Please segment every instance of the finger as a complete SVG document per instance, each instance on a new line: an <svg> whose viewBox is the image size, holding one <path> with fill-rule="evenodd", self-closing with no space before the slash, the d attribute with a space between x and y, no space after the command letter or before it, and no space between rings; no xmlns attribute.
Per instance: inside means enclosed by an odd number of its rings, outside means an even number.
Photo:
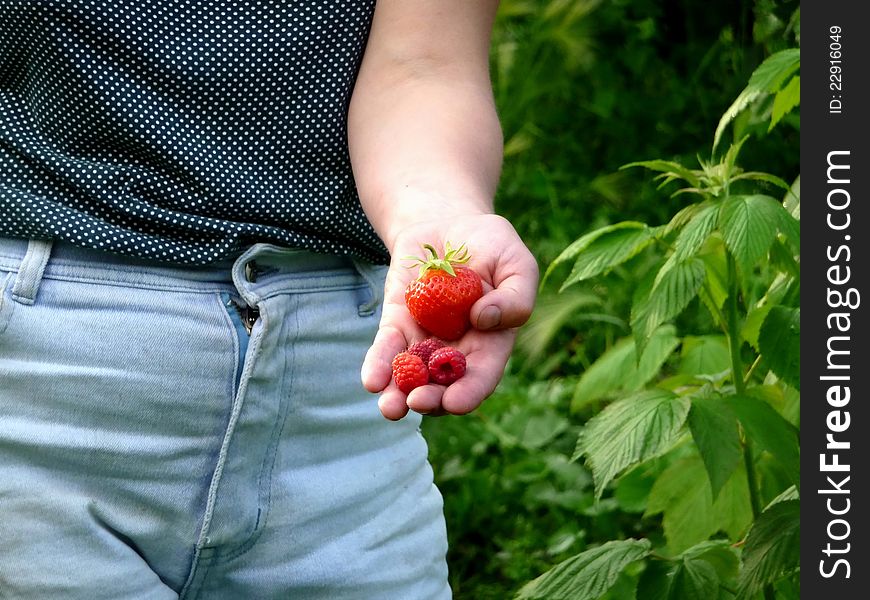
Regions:
<svg viewBox="0 0 870 600"><path fill-rule="evenodd" d="M368 391L376 393L385 389L391 381L392 369L391 365L393 358L407 347L407 342L403 333L395 326L382 324L375 337L372 345L367 352L361 370L361 378L363 385Z"/></svg>
<svg viewBox="0 0 870 600"><path fill-rule="evenodd" d="M406 400L406 396L395 385L391 385L379 396L378 405L380 411L385 418L395 421L399 420L406 416L409 410Z"/></svg>
<svg viewBox="0 0 870 600"><path fill-rule="evenodd" d="M429 384L414 389L408 396L407 401L407 406L412 410L424 415L435 414L441 411L441 399L446 387L435 384Z"/></svg>
<svg viewBox="0 0 870 600"><path fill-rule="evenodd" d="M472 306L470 317L471 322L476 329L482 330L505 329L519 327L527 321L534 307L538 279L536 263L532 260L533 267L526 266L521 270L506 277L491 291L485 294Z"/></svg>
<svg viewBox="0 0 870 600"><path fill-rule="evenodd" d="M466 357L467 369L464 376L446 388L441 399L441 407L450 414L461 415L469 413L478 407L495 389L503 375L513 344L516 333L514 329L477 335L479 341Z"/></svg>

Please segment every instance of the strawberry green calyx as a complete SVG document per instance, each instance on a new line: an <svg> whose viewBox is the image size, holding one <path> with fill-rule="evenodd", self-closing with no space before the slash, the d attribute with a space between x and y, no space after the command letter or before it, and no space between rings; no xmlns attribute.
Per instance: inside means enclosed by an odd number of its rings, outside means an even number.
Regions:
<svg viewBox="0 0 870 600"><path fill-rule="evenodd" d="M431 255L429 258L423 259L412 256L406 257L406 259L415 261L420 267L419 274L421 278L428 270L442 270L454 278L456 275L453 265L465 264L470 260L470 256L464 243L454 250L449 241L445 245L445 253L443 258L439 257L436 249L430 244L422 244L423 248Z"/></svg>

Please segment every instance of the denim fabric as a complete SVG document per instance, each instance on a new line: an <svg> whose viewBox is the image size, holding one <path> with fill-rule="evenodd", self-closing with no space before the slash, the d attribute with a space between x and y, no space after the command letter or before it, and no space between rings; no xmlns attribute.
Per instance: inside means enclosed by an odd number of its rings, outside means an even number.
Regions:
<svg viewBox="0 0 870 600"><path fill-rule="evenodd" d="M144 599L447 599L446 538L440 494L434 486L417 414L395 423L385 420L359 382L359 366L378 324L384 269L348 259L256 245L234 261L213 267L172 267L60 245L0 239L0 598L53 600ZM255 307L260 312L249 337L236 305ZM12 297L15 288L31 293Z"/></svg>

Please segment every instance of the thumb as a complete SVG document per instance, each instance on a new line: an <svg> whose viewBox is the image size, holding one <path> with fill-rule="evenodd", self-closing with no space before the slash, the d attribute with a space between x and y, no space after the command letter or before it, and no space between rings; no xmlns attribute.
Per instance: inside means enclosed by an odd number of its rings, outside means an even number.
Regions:
<svg viewBox="0 0 870 600"><path fill-rule="evenodd" d="M479 330L490 330L514 328L523 325L528 319L534 307L537 284L537 264L525 274L515 274L508 277L504 280L494 289L487 293L472 306L470 317L472 325Z"/></svg>

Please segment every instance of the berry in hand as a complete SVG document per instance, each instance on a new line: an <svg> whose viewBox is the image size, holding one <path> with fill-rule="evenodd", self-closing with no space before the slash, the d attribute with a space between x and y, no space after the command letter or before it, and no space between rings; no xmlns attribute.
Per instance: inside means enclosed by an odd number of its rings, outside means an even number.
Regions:
<svg viewBox="0 0 870 600"><path fill-rule="evenodd" d="M428 364L429 359L433 351L447 345L445 342L437 338L431 337L411 345L406 351L410 353L418 356L423 360L424 364Z"/></svg>
<svg viewBox="0 0 870 600"><path fill-rule="evenodd" d="M422 328L434 335L445 340L457 340L471 327L469 315L471 307L484 293L480 276L468 267L458 266L467 262L471 258L463 245L454 250L448 242L445 246L445 258L439 258L436 250L429 243L423 246L432 256L426 260L415 258L420 265L420 276L410 283L406 290L405 301L411 315Z"/></svg>
<svg viewBox="0 0 870 600"><path fill-rule="evenodd" d="M457 349L449 346L444 346L433 351L428 362L428 371L430 380L441 385L449 385L463 376L466 370L466 359L463 353Z"/></svg>
<svg viewBox="0 0 870 600"><path fill-rule="evenodd" d="M405 352L401 352L395 356L392 362L392 367L393 377L399 389L406 394L417 387L425 385L429 382L429 372L427 366L419 356Z"/></svg>

